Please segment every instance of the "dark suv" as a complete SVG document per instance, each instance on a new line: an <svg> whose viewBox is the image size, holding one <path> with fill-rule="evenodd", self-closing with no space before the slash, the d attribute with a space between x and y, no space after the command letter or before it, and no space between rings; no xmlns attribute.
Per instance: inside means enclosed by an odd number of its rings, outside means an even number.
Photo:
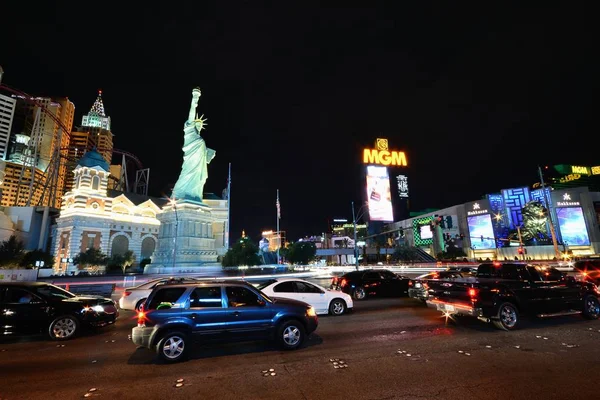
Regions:
<svg viewBox="0 0 600 400"><path fill-rule="evenodd" d="M132 329L132 342L156 351L161 358L168 362L180 361L185 357L194 340L205 341L245 341L271 339L277 341L285 349L296 349L302 344L306 336L311 334L317 327L318 321L314 308L307 304L296 300L277 298L272 299L251 285L244 282L210 282L160 285L154 289L138 314L138 326Z"/></svg>

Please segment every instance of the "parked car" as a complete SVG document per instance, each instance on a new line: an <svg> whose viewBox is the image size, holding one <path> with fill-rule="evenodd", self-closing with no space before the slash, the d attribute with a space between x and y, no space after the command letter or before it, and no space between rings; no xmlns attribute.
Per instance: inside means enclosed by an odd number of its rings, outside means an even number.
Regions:
<svg viewBox="0 0 600 400"><path fill-rule="evenodd" d="M119 307L124 310L133 310L137 311L140 310L141 306L155 287L160 284L171 283L176 283L195 282L200 281L196 278L186 277L170 277L168 278L161 278L153 279L147 282L134 287L125 288L123 292L122 296L119 300Z"/></svg>
<svg viewBox="0 0 600 400"><path fill-rule="evenodd" d="M408 296L408 282L411 280L407 277L395 274L391 271L383 269L380 270L370 269L369 270L355 271L347 273L339 277L333 277L330 288L334 290L339 290L350 295L356 300L362 300L372 296Z"/></svg>
<svg viewBox="0 0 600 400"><path fill-rule="evenodd" d="M512 330L516 328L522 315L545 317L580 314L589 319L597 319L600 315L600 293L598 287L591 283L578 281L554 268L538 267L522 263L505 263L494 262L479 265L476 277L450 280L429 280L429 297L427 303L448 315L466 315L475 317L486 322L491 322L498 328L504 330Z"/></svg>
<svg viewBox="0 0 600 400"><path fill-rule="evenodd" d="M186 357L195 339L202 342L217 341L244 341L269 339L277 341L283 349L290 350L299 348L305 340L318 326L318 320L315 308L301 301L281 298L271 298L248 283L229 281L222 282L211 281L191 283L159 285L152 291L142 309L138 314L138 326L132 329L132 343L156 351L160 358L168 362L180 361Z"/></svg>
<svg viewBox="0 0 600 400"><path fill-rule="evenodd" d="M311 305L315 308L317 314L322 314L341 315L353 309L353 302L351 296L345 293L338 291L326 289L318 285L301 279L288 278L286 279L271 279L257 286L257 288L270 297L287 298L302 301Z"/></svg>
<svg viewBox="0 0 600 400"><path fill-rule="evenodd" d="M54 340L65 340L73 338L85 327L102 327L107 325L114 324L119 314L115 302L110 299L97 296L78 296L51 284L40 282L29 282L7 283L0 282L0 336L31 334L45 332Z"/></svg>
<svg viewBox="0 0 600 400"><path fill-rule="evenodd" d="M449 279L462 278L463 276L461 273L453 270L449 270L447 271L438 271L432 272L425 274L419 276L414 279L409 280L408 284L409 286L408 293L409 297L420 300L424 302L428 299L429 295L429 290L428 281L434 279Z"/></svg>

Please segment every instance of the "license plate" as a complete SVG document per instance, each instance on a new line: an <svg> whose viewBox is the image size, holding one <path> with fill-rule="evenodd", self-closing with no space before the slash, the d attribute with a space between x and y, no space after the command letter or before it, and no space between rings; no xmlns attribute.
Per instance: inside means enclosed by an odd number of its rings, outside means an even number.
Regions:
<svg viewBox="0 0 600 400"><path fill-rule="evenodd" d="M420 288L421 286L421 284L420 283L416 283L415 286L415 288Z"/></svg>
<svg viewBox="0 0 600 400"><path fill-rule="evenodd" d="M450 312L455 311L455 307L452 305L447 304L445 305L444 306L444 310Z"/></svg>

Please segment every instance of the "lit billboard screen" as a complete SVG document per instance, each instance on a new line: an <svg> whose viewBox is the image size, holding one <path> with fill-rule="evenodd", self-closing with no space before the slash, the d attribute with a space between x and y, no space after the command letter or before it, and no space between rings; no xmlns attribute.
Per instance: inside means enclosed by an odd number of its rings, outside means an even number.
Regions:
<svg viewBox="0 0 600 400"><path fill-rule="evenodd" d="M393 221L393 211L391 199L390 181L387 168L385 167L374 166L370 165L367 169L366 186L369 212L370 220L375 221Z"/></svg>
<svg viewBox="0 0 600 400"><path fill-rule="evenodd" d="M482 214L478 215L467 217L470 238L472 247L477 250L482 249L491 249L496 247L493 227L491 217L489 214Z"/></svg>
<svg viewBox="0 0 600 400"><path fill-rule="evenodd" d="M556 212L558 219L558 223L563 242L567 245L573 246L584 245L590 245L590 242L583 214L582 207L565 207L563 208L556 208Z"/></svg>
<svg viewBox="0 0 600 400"><path fill-rule="evenodd" d="M432 239L433 237L433 233L431 230L431 229L430 225L421 225L420 228L420 238L423 239Z"/></svg>

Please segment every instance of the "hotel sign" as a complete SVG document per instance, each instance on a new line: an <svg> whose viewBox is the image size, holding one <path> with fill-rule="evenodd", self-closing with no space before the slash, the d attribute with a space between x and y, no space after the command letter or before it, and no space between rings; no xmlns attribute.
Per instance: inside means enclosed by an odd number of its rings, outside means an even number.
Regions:
<svg viewBox="0 0 600 400"><path fill-rule="evenodd" d="M385 166L407 166L406 154L403 152L389 150L388 140L383 138L376 138L376 149L371 149L367 148L363 150L363 163L368 164L377 164Z"/></svg>
<svg viewBox="0 0 600 400"><path fill-rule="evenodd" d="M556 206L560 207L579 206L580 206L580 202L578 201L571 201L571 197L569 193L564 193L562 197L562 201L558 201L556 202Z"/></svg>
<svg viewBox="0 0 600 400"><path fill-rule="evenodd" d="M470 216L474 215L485 214L489 213L490 212L486 209L481 209L481 205L477 202L476 202L472 204L472 209L467 211L467 215Z"/></svg>
<svg viewBox="0 0 600 400"><path fill-rule="evenodd" d="M571 172L574 174L590 175L590 171L589 171L588 167L582 166L573 166L575 165L571 166Z"/></svg>

